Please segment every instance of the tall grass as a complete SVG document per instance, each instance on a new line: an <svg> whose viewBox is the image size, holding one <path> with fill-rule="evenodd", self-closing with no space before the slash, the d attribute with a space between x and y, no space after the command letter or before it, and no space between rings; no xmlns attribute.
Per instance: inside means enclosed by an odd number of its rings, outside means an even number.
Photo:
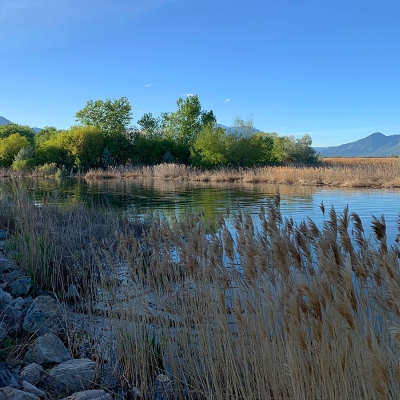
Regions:
<svg viewBox="0 0 400 400"><path fill-rule="evenodd" d="M374 238L365 238L361 218L347 209L338 214L334 209L327 210L323 227L318 228L310 218L297 224L280 214L278 193L273 203L261 209L257 219L238 211L232 227L223 216L219 216L216 228L205 223L201 214L188 212L184 217L167 220L159 215L139 230L109 214L109 219L94 220L110 228L100 245L96 247L99 238L93 235L96 230L85 229L91 223L77 214L70 214L76 235L90 241L91 263L101 272L97 279L88 278L86 285L91 287L90 313L103 316L105 323L102 331L98 329L92 335L101 345L96 346L96 358L110 364L116 376L127 390L140 389L146 398L154 398L162 392L166 399L397 399L400 387L400 362L398 346L400 342L400 278L398 245L387 243L385 220L381 217L373 219ZM28 229L33 224L43 224L37 233L51 228L45 214L50 211L55 215L61 211L45 206L34 211L28 203L23 203L37 220L17 221L12 240L24 237L22 226ZM30 252L34 247L21 247L23 251ZM65 250L62 256L69 257L70 250Z"/></svg>
<svg viewBox="0 0 400 400"><path fill-rule="evenodd" d="M85 179L90 181L102 179L138 179L142 178L171 179L183 181L210 182L272 183L277 184L304 185L320 185L342 187L400 188L400 162L396 159L378 159L378 161L367 159L338 159L328 159L316 166L297 165L273 166L245 169L224 168L208 171L184 165L168 164L141 167L135 166L115 167L105 170L90 170L85 175Z"/></svg>

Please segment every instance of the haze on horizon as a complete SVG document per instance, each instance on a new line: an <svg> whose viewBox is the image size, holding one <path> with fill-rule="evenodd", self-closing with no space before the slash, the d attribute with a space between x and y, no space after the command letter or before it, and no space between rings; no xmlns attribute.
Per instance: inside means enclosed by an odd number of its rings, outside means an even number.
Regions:
<svg viewBox="0 0 400 400"><path fill-rule="evenodd" d="M75 114L88 100L127 97L133 107L133 125L146 111L157 115L164 111L175 111L178 97L197 94L204 109L213 110L220 124L231 125L235 117L253 116L254 126L263 131L300 136L306 133L312 136L314 146L335 146L357 140L378 131L388 135L400 134L400 115L398 111L400 96L400 76L397 70L400 59L398 48L400 32L397 28L400 3L390 0L382 4L357 0L351 2L339 1L328 3L314 0L277 2L261 0L242 1L238 0L60 0L54 1L28 0L1 0L0 21L1 64L0 69L0 115L12 121L39 127L50 125L66 129L75 123Z"/></svg>

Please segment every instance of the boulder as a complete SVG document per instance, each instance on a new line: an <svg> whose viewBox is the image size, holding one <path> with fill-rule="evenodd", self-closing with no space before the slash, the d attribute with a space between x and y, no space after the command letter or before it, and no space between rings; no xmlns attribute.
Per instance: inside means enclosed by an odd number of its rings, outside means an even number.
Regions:
<svg viewBox="0 0 400 400"><path fill-rule="evenodd" d="M27 296L32 286L30 277L21 277L12 282L9 287L10 292L13 296L14 297L23 297Z"/></svg>
<svg viewBox="0 0 400 400"><path fill-rule="evenodd" d="M58 334L64 331L62 323L58 313L61 305L56 300L50 296L42 295L34 299L27 311L22 326L25 331L32 333L36 333L37 336L42 336L48 333L53 333Z"/></svg>
<svg viewBox="0 0 400 400"><path fill-rule="evenodd" d="M67 396L79 391L91 389L90 388L94 381L96 369L96 363L88 359L75 359L73 360L67 361L60 364L48 371L42 376L41 385L50 396L58 398L62 396Z"/></svg>
<svg viewBox="0 0 400 400"><path fill-rule="evenodd" d="M62 342L59 337L52 333L48 333L34 341L25 355L25 362L31 363L33 362L41 365L45 367L57 363L61 363L72 359L71 355Z"/></svg>
<svg viewBox="0 0 400 400"><path fill-rule="evenodd" d="M26 381L34 385L35 385L40 381L41 377L44 372L44 370L42 366L33 362L23 368L20 374L20 380Z"/></svg>
<svg viewBox="0 0 400 400"><path fill-rule="evenodd" d="M0 289L0 303L3 303L4 305L8 304L12 301L12 297L10 293L3 291L5 290Z"/></svg>
<svg viewBox="0 0 400 400"><path fill-rule="evenodd" d="M21 331L21 327L23 319L23 315L22 312L21 307L16 304L13 300L12 302L8 303L0 302L0 311L1 321L6 325L4 325L8 335L13 336L18 335Z"/></svg>
<svg viewBox="0 0 400 400"><path fill-rule="evenodd" d="M45 397L46 395L46 393L30 383L26 381L22 381L21 388L24 392L30 393L38 397Z"/></svg>
<svg viewBox="0 0 400 400"><path fill-rule="evenodd" d="M16 372L12 366L6 362L0 362L0 387L4 387L9 386L17 388L18 386L18 377Z"/></svg>
<svg viewBox="0 0 400 400"><path fill-rule="evenodd" d="M41 400L36 396L30 393L25 392L11 387L2 387L4 388L0 388L0 396L4 396L3 397L4 400Z"/></svg>
<svg viewBox="0 0 400 400"><path fill-rule="evenodd" d="M86 390L88 391L83 391L75 393L63 399L64 400L112 400L112 398L110 394L105 392L104 390Z"/></svg>

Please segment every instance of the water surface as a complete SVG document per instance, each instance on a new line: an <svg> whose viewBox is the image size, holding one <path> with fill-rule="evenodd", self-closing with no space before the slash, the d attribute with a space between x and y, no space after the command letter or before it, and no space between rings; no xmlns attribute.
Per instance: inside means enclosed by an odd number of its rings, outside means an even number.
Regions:
<svg viewBox="0 0 400 400"><path fill-rule="evenodd" d="M140 216L150 215L159 211L167 216L183 214L188 208L198 211L204 211L204 215L208 218L214 219L219 212L225 214L228 208L233 215L239 208L257 217L261 205L265 205L274 198L278 186L267 184L227 184L223 183L213 184L159 180L128 180L124 181L114 180L95 182L86 182L85 180L69 179L58 180L54 178L45 179L39 178L17 179L15 184L22 190L27 189L35 198L39 204L45 202L55 194L67 202L89 201L95 204L107 204L113 207L123 209ZM308 216L321 228L331 206L339 213L348 205L350 212L356 212L361 217L367 236L371 234L370 228L372 215L379 216L384 214L387 226L388 243L393 243L397 233L397 221L400 210L400 190L368 189L355 189L291 186L280 185L279 189L281 196L281 212L284 217L292 217L297 223ZM326 209L325 216L321 212L320 205L323 201Z"/></svg>

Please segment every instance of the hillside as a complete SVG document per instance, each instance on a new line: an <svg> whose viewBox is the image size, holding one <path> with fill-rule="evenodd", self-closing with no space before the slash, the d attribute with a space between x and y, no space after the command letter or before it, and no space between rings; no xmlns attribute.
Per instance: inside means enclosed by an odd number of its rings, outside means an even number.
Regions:
<svg viewBox="0 0 400 400"><path fill-rule="evenodd" d="M315 150L325 157L333 157L337 156L350 157L365 156L369 157L374 156L385 156L400 155L400 135L396 135L386 136L380 132L376 132L362 139L338 146L328 147L315 147Z"/></svg>

